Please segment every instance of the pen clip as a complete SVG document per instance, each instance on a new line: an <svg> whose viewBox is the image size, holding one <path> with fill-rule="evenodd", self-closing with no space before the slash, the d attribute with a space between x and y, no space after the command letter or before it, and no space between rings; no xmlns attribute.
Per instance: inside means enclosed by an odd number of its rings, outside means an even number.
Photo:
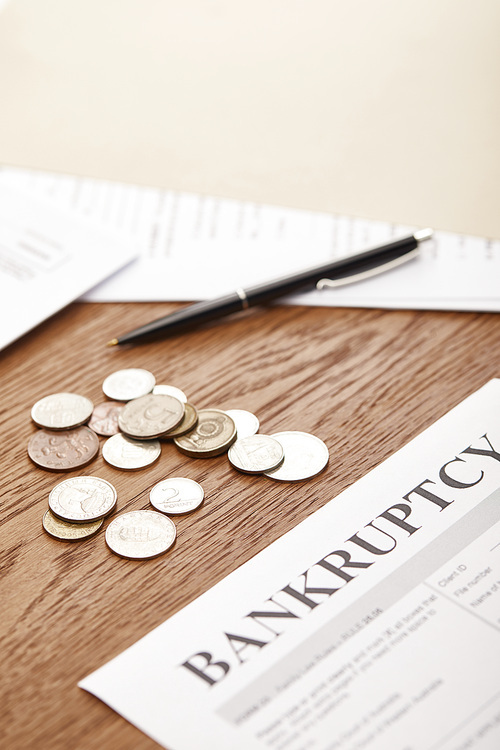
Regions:
<svg viewBox="0 0 500 750"><path fill-rule="evenodd" d="M371 278L379 274L397 267L408 261L418 257L419 248L417 247L400 257L366 271L348 276L338 279L320 279L315 286L319 290L326 288L335 288Z"/></svg>

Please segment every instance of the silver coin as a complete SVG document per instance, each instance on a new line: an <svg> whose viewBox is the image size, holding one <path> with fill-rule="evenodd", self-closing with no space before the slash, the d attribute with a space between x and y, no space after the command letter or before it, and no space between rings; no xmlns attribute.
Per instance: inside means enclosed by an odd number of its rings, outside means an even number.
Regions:
<svg viewBox="0 0 500 750"><path fill-rule="evenodd" d="M230 416L225 412L218 409L203 409L198 412L198 421L195 428L183 436L174 438L174 444L184 454L194 458L213 457L225 452L236 439L236 427Z"/></svg>
<svg viewBox="0 0 500 750"><path fill-rule="evenodd" d="M236 425L238 439L250 436L257 433L260 425L257 416L247 410L235 409L232 409L224 411L232 418Z"/></svg>
<svg viewBox="0 0 500 750"><path fill-rule="evenodd" d="M55 486L49 494L49 508L55 516L69 522L78 523L88 523L102 518L110 513L116 505L117 495L115 488L108 481L92 476L81 476L67 479Z"/></svg>
<svg viewBox="0 0 500 750"><path fill-rule="evenodd" d="M177 477L173 477L161 481L152 487L150 494L150 503L158 510L167 514L182 514L190 512L194 510L200 506L204 498L204 491L200 484L188 478Z"/></svg>
<svg viewBox="0 0 500 750"><path fill-rule="evenodd" d="M155 438L176 427L182 420L184 416L184 404L172 396L168 395L155 395L151 393L128 402L123 408L118 418L119 427L127 436L142 439Z"/></svg>
<svg viewBox="0 0 500 750"><path fill-rule="evenodd" d="M187 397L183 391L175 386L163 384L159 384L154 386L152 393L155 395L170 395L176 398L183 403L187 403Z"/></svg>
<svg viewBox="0 0 500 750"><path fill-rule="evenodd" d="M166 516L151 510L137 510L121 514L112 520L105 531L105 539L108 546L116 555L131 559L146 559L158 556L170 548L175 541L176 531L174 523Z"/></svg>
<svg viewBox="0 0 500 750"><path fill-rule="evenodd" d="M116 371L108 376L104 381L102 387L104 393L108 398L119 401L127 401L147 394L151 392L155 384L155 378L153 374L145 369L135 368L129 368Z"/></svg>
<svg viewBox="0 0 500 750"><path fill-rule="evenodd" d="M255 434L239 439L229 448L228 455L229 460L234 467L240 471L251 474L274 470L280 465L284 457L284 453L283 448L280 442L274 438L266 435Z"/></svg>
<svg viewBox="0 0 500 750"><path fill-rule="evenodd" d="M102 448L102 454L105 461L109 464L117 468L128 470L135 470L148 466L158 459L161 453L161 445L159 441L155 440L142 441L133 439L121 434L117 434L107 439Z"/></svg>
<svg viewBox="0 0 500 750"><path fill-rule="evenodd" d="M93 410L93 404L91 400L78 394L72 393L57 393L46 396L35 403L31 411L31 415L32 419L38 426L53 430L62 430L71 429L81 425L89 420Z"/></svg>
<svg viewBox="0 0 500 750"><path fill-rule="evenodd" d="M264 472L265 475L280 481L298 481L312 477L319 473L326 465L329 459L328 448L322 440L311 434L298 431L286 431L271 435L282 444L284 451L284 461L278 469L268 472Z"/></svg>

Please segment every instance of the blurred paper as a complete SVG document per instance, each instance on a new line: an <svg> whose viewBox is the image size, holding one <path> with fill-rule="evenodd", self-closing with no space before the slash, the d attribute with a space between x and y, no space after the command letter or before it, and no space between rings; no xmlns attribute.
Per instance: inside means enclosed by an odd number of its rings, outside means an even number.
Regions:
<svg viewBox="0 0 500 750"><path fill-rule="evenodd" d="M0 182L49 199L56 205L136 242L141 252L138 260L86 294L86 299L94 301L189 301L216 297L240 287L245 288L339 258L411 233L418 228L380 221L231 200L191 193L181 193L126 184L3 167L0 171ZM287 303L326 306L499 311L500 241L436 231L430 241L422 244L417 260L370 279L338 289L313 290L288 298Z"/></svg>
<svg viewBox="0 0 500 750"><path fill-rule="evenodd" d="M97 283L130 261L136 254L133 244L116 237L108 231L90 223L74 213L59 209L45 199L21 193L0 184L0 293L3 313L0 334L0 350L75 299Z"/></svg>

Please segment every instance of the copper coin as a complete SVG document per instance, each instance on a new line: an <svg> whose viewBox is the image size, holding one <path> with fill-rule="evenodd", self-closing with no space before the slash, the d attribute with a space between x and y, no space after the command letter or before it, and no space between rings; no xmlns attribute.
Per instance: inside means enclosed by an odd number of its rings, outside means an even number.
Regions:
<svg viewBox="0 0 500 750"><path fill-rule="evenodd" d="M35 464L42 468L54 471L68 471L88 464L98 454L99 442L97 435L86 426L84 426L70 430L58 432L40 429L31 438L28 444L28 455Z"/></svg>
<svg viewBox="0 0 500 750"><path fill-rule="evenodd" d="M98 404L94 409L88 426L95 431L99 435L109 437L119 432L118 417L123 407L123 403L115 401L109 401Z"/></svg>

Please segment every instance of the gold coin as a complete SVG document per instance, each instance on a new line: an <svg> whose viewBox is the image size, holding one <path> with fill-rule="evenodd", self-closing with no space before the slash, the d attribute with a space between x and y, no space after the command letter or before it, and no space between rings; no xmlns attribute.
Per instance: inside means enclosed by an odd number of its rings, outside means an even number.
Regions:
<svg viewBox="0 0 500 750"><path fill-rule="evenodd" d="M196 425L198 421L198 414L196 408L187 402L184 405L184 417L178 426L161 435L159 439L172 439L184 435L192 430Z"/></svg>
<svg viewBox="0 0 500 750"><path fill-rule="evenodd" d="M198 411L198 421L196 427L185 435L174 439L174 443L181 452L188 456L196 458L211 457L224 453L236 439L236 427L232 418L224 411L217 409L206 409Z"/></svg>
<svg viewBox="0 0 500 750"><path fill-rule="evenodd" d="M61 541L78 541L86 539L97 533L104 523L104 519L99 519L90 523L71 523L58 518L49 510L43 515L42 523L44 530L52 537Z"/></svg>

